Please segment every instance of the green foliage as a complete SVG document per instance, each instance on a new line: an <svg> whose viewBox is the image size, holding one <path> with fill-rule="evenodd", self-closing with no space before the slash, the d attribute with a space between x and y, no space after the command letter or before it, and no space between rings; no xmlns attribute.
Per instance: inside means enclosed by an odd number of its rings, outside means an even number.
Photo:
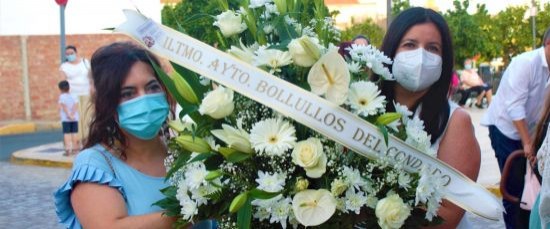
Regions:
<svg viewBox="0 0 550 229"><path fill-rule="evenodd" d="M165 5L161 13L162 24L189 35L204 42L212 45L219 42L218 39L219 30L210 29L215 20L214 15L220 14L223 10L225 6L219 6L223 4L228 4L230 8L238 6L241 1L237 0L218 1L204 0L183 0L174 6Z"/></svg>
<svg viewBox="0 0 550 229"><path fill-rule="evenodd" d="M351 41L355 36L360 35L364 35L368 37L373 45L379 48L382 42L385 31L372 20L373 19L368 18L368 19L360 23L352 23L353 25L342 32L342 36L341 41Z"/></svg>
<svg viewBox="0 0 550 229"><path fill-rule="evenodd" d="M497 27L497 37L502 48L500 55L503 57L505 63L508 63L511 58L525 51L532 46L532 35L530 23L526 20L523 20L527 7L525 6L518 6L514 7L509 7L500 13L493 19Z"/></svg>
<svg viewBox="0 0 550 229"><path fill-rule="evenodd" d="M403 11L409 8L411 8L410 1L411 0L396 0L392 1L392 9L391 7L392 14L392 18L393 18Z"/></svg>

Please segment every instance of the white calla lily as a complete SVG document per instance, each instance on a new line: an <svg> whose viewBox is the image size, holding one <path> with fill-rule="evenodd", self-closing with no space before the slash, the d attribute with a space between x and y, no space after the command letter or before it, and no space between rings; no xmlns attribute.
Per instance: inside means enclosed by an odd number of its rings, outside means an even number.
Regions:
<svg viewBox="0 0 550 229"><path fill-rule="evenodd" d="M233 127L226 124L222 124L222 129L211 130L211 133L219 139L226 143L229 147L244 153L253 153L253 151L249 139L249 135L246 131L241 128L237 129Z"/></svg>
<svg viewBox="0 0 550 229"><path fill-rule="evenodd" d="M340 56L336 50L331 50L320 58L313 66L310 70L308 76L308 82L313 93L319 95L325 95L326 99L338 105L340 105L346 101L349 88L350 80L351 80L349 71L345 60Z"/></svg>
<svg viewBox="0 0 550 229"><path fill-rule="evenodd" d="M299 192L294 196L292 206L296 219L303 225L307 227L310 226L316 226L321 224L327 221L334 213L336 209L336 200L329 191L325 189L313 190L310 189Z"/></svg>

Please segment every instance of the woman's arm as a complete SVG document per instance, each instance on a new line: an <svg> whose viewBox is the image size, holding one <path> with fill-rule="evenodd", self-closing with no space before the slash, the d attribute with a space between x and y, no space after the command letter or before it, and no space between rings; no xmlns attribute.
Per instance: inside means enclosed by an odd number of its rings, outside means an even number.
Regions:
<svg viewBox="0 0 550 229"><path fill-rule="evenodd" d="M154 213L136 216L128 216L126 206L123 198L117 189L104 185L93 183L81 183L76 185L71 194L71 203L77 217L83 227L88 229L101 228L131 228L135 229L144 228L171 228L173 222L175 222L175 218L163 216L161 212Z"/></svg>
<svg viewBox="0 0 550 229"><path fill-rule="evenodd" d="M462 109L458 108L451 117L446 131L441 142L438 152L438 158L456 169L474 181L476 182L480 168L480 148L476 138L473 126L469 114ZM464 210L444 199L438 213L446 222L436 228L456 228L456 227L464 215Z"/></svg>

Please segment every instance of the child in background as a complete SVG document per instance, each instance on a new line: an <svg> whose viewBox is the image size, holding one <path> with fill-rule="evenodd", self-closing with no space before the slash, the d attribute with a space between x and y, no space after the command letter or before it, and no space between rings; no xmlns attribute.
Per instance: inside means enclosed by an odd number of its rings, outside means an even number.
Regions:
<svg viewBox="0 0 550 229"><path fill-rule="evenodd" d="M59 82L58 86L61 92L58 101L64 137L64 143L65 151L64 156L68 156L72 154L76 154L80 149L77 136L79 115L78 112L78 104L76 99L69 93L70 87L68 81L64 80Z"/></svg>

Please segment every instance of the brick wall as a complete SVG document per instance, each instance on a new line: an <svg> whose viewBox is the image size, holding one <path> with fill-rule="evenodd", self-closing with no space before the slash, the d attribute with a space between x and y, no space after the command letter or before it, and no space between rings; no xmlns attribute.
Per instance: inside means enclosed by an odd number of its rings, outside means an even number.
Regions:
<svg viewBox="0 0 550 229"><path fill-rule="evenodd" d="M0 121L17 120L25 119L23 68L27 68L29 82L31 119L37 121L51 121L58 120L57 101L59 94L57 84L61 79L59 72L60 59L59 46L59 36L50 35L52 36L0 36ZM96 49L104 45L117 41L128 41L131 39L123 35L113 34L87 34L85 35L68 35L66 39L66 44L76 46L78 50L78 54L89 60ZM27 54L27 67L22 62L22 46L26 43Z"/></svg>

